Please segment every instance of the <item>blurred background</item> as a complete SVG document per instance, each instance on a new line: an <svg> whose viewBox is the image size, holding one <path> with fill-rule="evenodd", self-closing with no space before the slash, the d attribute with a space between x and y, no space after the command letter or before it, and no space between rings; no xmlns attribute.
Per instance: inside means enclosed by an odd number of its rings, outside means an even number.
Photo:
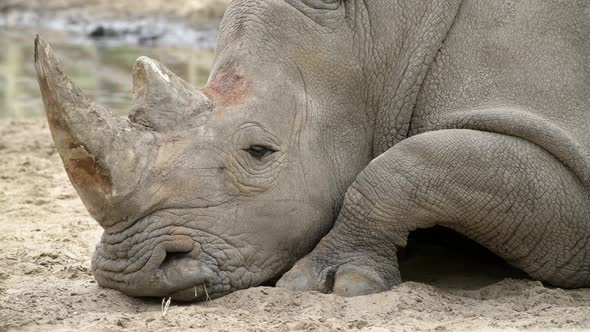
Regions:
<svg viewBox="0 0 590 332"><path fill-rule="evenodd" d="M206 82L213 56L218 26L225 9L230 0L6 0L0 0L0 119L18 119L42 117L44 113L33 64L33 39L37 33L50 42L61 61L67 75L92 99L119 114L124 115L130 107L132 83L131 72L132 65L139 56L145 55L159 60L177 74L195 86L202 87Z"/></svg>

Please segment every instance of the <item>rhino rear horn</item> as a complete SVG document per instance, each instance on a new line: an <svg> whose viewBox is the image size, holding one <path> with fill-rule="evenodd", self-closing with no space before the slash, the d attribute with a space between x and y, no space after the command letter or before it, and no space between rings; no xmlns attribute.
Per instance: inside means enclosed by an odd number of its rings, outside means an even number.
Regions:
<svg viewBox="0 0 590 332"><path fill-rule="evenodd" d="M57 149L63 161L66 170L71 181L91 215L103 226L111 226L130 217L135 212L131 206L124 209L119 205L126 204L139 183L138 168L145 164L146 153L141 146L146 146L146 139L152 136L133 127L127 120L118 117L102 107L91 102L64 74L51 48L46 41L38 37L35 40L35 66L51 133ZM137 143L143 140L142 144Z"/></svg>
<svg viewBox="0 0 590 332"><path fill-rule="evenodd" d="M209 99L202 93L154 59L143 56L137 59L133 69L133 81L134 105L130 113L130 120L134 122L159 132L181 129L182 126L188 126L196 119L198 114L211 109L212 105Z"/></svg>

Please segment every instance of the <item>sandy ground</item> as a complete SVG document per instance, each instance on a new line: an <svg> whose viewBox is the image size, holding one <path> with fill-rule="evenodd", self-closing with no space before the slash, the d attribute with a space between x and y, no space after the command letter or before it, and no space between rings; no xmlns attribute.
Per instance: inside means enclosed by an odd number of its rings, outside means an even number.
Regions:
<svg viewBox="0 0 590 332"><path fill-rule="evenodd" d="M506 269L480 262L477 257L466 261L443 254L431 255L430 259L411 260L401 272L408 281L396 289L381 294L349 299L319 293L293 293L280 289L261 287L237 292L213 301L187 305L172 303L166 315L162 314L160 300L133 299L113 290L99 288L90 272L90 259L94 246L101 234L101 229L89 216L71 186L52 143L44 120L16 121L0 120L0 331L11 330L125 331L170 330L223 331L426 331L523 330L590 330L590 289L566 290L545 287L539 282L523 279L504 279ZM39 11L49 15L53 12L68 15L89 12L95 16L158 15L185 18L195 23L220 17L228 0L0 0L0 12Z"/></svg>
<svg viewBox="0 0 590 332"><path fill-rule="evenodd" d="M194 329L198 331L353 331L540 330L590 330L590 289L574 290L551 289L531 280L505 279L483 287L468 290L433 286L416 282L407 282L397 289L380 294L350 299L315 293L293 293L280 289L261 287L237 292L213 301L187 305L172 303L166 315L162 315L160 301L130 298L116 291L99 288L89 271L91 253L101 231L97 224L89 217L70 184L54 148L45 122L41 120L18 121L0 120L0 330L68 330L83 331L108 330L157 331Z"/></svg>

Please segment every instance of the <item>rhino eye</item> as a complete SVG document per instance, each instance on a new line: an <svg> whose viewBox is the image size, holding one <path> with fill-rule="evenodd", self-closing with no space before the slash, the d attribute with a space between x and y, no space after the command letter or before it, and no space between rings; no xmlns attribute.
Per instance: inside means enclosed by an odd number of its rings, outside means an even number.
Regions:
<svg viewBox="0 0 590 332"><path fill-rule="evenodd" d="M305 4L313 8L320 9L333 10L338 8L340 4L343 0L302 0L304 4Z"/></svg>
<svg viewBox="0 0 590 332"><path fill-rule="evenodd" d="M276 152L277 151L269 147L260 145L252 145L248 148L243 150L249 153L250 155L256 159L261 159L272 154Z"/></svg>

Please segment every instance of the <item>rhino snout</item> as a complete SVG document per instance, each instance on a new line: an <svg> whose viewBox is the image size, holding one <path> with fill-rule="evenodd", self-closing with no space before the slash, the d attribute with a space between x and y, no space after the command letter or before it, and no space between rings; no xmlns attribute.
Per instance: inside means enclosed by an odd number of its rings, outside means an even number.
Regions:
<svg viewBox="0 0 590 332"><path fill-rule="evenodd" d="M155 247L153 251L147 253L149 258L141 257L135 262L130 262L134 257L116 262L108 258L109 254L105 253L105 244L99 244L93 260L93 272L100 286L117 289L131 296L142 297L171 297L175 300L186 301L196 301L203 300L210 296L206 289L219 283L210 263L208 265L198 243L194 242L191 237L183 236L174 237L164 236ZM143 266L135 271L131 272L134 267L143 263ZM116 268L122 264L128 264L122 270ZM146 249L152 246L146 244Z"/></svg>

